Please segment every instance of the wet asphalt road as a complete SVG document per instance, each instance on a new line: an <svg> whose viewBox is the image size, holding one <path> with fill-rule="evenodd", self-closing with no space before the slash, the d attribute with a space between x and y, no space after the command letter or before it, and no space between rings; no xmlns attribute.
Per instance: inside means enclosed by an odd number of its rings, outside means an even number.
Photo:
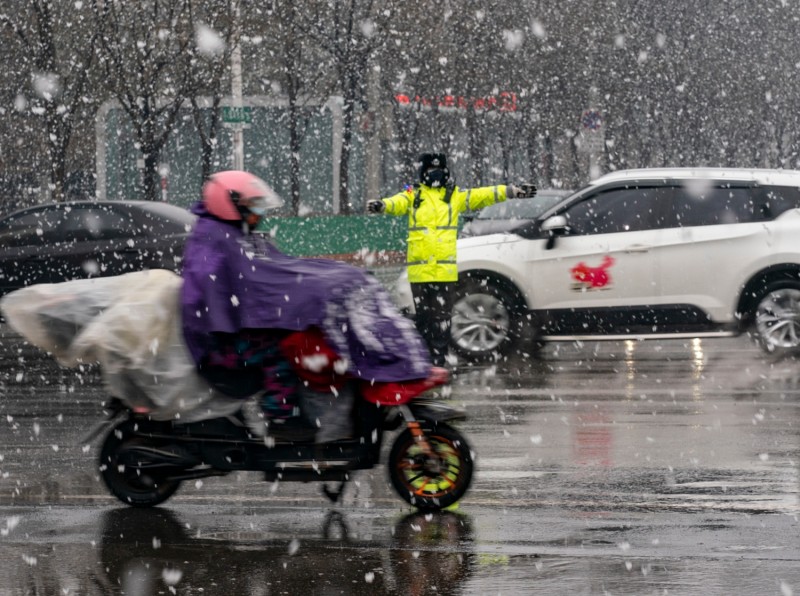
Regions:
<svg viewBox="0 0 800 596"><path fill-rule="evenodd" d="M476 480L457 510L439 515L417 515L390 490L383 468L357 474L339 505L328 504L316 484L264 484L254 472L187 483L162 509L130 510L108 496L95 471L96 450L80 444L80 436L99 419L103 393L95 370L65 371L0 329L0 596L30 594L683 594L800 595L800 360L766 358L744 338L730 340L553 344L539 360L459 368L449 398L465 407L471 419L460 424L478 457Z"/></svg>

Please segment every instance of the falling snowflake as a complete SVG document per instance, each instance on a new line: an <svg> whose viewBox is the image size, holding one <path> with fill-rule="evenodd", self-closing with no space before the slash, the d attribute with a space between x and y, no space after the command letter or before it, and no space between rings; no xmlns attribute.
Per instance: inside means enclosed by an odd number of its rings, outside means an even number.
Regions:
<svg viewBox="0 0 800 596"><path fill-rule="evenodd" d="M205 57L214 57L223 53L225 49L225 42L218 33L211 28L204 24L198 23L196 27L195 36L198 52Z"/></svg>
<svg viewBox="0 0 800 596"><path fill-rule="evenodd" d="M178 569L169 569L165 568L162 572L162 577L165 583L171 586L175 585L181 580L182 576L182 571Z"/></svg>
<svg viewBox="0 0 800 596"><path fill-rule="evenodd" d="M300 546L300 543L298 539L292 539L292 540L289 544L288 550L288 554L291 556L295 555L298 551Z"/></svg>

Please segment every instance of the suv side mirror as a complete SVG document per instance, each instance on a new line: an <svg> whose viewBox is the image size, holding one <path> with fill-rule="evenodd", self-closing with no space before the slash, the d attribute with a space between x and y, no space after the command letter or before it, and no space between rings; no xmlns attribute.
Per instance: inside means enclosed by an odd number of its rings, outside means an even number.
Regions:
<svg viewBox="0 0 800 596"><path fill-rule="evenodd" d="M566 234L568 229L567 221L565 215L554 215L544 221L541 225L541 231L548 235L548 239L545 247L546 251L552 249L555 245L557 236Z"/></svg>

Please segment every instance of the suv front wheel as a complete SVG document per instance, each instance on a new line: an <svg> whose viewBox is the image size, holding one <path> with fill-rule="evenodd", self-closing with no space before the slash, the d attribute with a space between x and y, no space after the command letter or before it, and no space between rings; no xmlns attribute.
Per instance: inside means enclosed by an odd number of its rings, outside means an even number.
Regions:
<svg viewBox="0 0 800 596"><path fill-rule="evenodd" d="M754 329L758 343L765 352L774 354L796 350L800 345L800 282L794 281L779 281L769 285L758 300L754 315Z"/></svg>
<svg viewBox="0 0 800 596"><path fill-rule="evenodd" d="M478 361L485 361L508 355L515 344L525 343L525 352L536 353L541 345L535 338L534 325L522 314L524 307L514 293L493 280L478 278L467 278L459 286L454 299L451 324L452 345L456 352L467 359Z"/></svg>

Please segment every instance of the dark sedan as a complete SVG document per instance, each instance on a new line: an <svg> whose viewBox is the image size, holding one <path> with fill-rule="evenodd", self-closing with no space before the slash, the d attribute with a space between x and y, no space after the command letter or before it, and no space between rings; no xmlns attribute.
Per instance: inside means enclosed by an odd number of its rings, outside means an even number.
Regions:
<svg viewBox="0 0 800 596"><path fill-rule="evenodd" d="M471 214L466 213L461 216L465 222L460 232L459 237L481 236L496 233L511 232L529 222L573 192L569 190L560 190L549 189L545 190L539 190L535 197L528 199L513 199L487 207Z"/></svg>
<svg viewBox="0 0 800 596"><path fill-rule="evenodd" d="M0 220L0 295L22 287L40 283L52 283L84 278L112 276L145 269L162 268L179 271L185 240L196 218L186 210L170 204L145 201L82 201L41 205L14 212Z"/></svg>

